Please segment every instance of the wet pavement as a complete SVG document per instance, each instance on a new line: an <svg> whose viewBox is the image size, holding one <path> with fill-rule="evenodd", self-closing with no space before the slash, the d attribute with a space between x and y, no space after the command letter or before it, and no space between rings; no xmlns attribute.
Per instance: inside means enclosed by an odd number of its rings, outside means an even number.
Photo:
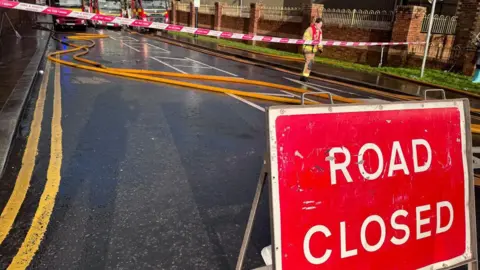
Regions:
<svg viewBox="0 0 480 270"><path fill-rule="evenodd" d="M235 264L265 151L265 129L263 108L274 103L255 100L253 105L233 97L167 85L125 79L62 66L60 72L63 140L61 182L48 229L31 265L34 269L109 269L232 269ZM138 36L107 31L111 38L99 40L87 57L109 66L248 78L300 87L283 73L219 58ZM50 153L55 82L55 65L51 65L38 154L30 188L11 231L0 247L0 269L12 263L26 236L45 185ZM254 234L247 264L251 268L262 265L260 250L270 243L268 206L265 195ZM13 159L0 183L0 209L4 208L15 184L20 160ZM213 85L256 92L283 93L258 87L217 83L207 83ZM20 139L27 140L27 132ZM23 125L31 121L27 117ZM29 112L33 110L31 101Z"/></svg>
<svg viewBox="0 0 480 270"><path fill-rule="evenodd" d="M24 71L38 48L44 48L49 35L47 32L33 29L28 26L18 29L18 31L23 38L18 39L12 31L0 37L0 110L1 110Z"/></svg>
<svg viewBox="0 0 480 270"><path fill-rule="evenodd" d="M339 68L319 63L314 63L313 72L341 81L345 79L353 83L358 82L359 86L365 83L368 85L377 86L386 90L422 97L425 90L433 88L431 87L409 81L398 79L379 73L376 74ZM232 48L222 46L215 43L196 39L192 37L188 37L169 34L159 32L159 35L167 37L171 39L198 45L203 47L247 57L252 59L256 59L268 62L273 61L270 57ZM279 65L292 67L299 70L303 70L303 63L292 61L279 59L275 58L274 62ZM447 99L465 98L465 96L454 92L446 91L446 95ZM471 106L475 108L480 108L480 100L469 96ZM441 94L437 93L429 93L429 98L441 98Z"/></svg>
<svg viewBox="0 0 480 270"><path fill-rule="evenodd" d="M266 147L264 108L275 103L240 99L222 94L215 94L174 86L127 79L53 64L48 67L49 74L38 151L28 193L10 232L0 246L0 269L4 269L15 260L29 235L34 214L38 210L42 192L51 186L47 171L52 157L61 157L61 179L52 214L48 219L48 228L30 265L31 269L234 269ZM285 79L293 77L284 73L211 56L136 35L107 31L111 38L96 41L87 58L109 66L225 76L230 76L274 82L299 87L298 83ZM262 265L260 250L270 244L270 223L267 196L263 195L247 258L247 270ZM5 174L0 180L0 210L4 208L15 184L21 160L12 158ZM320 87L336 89L338 95L364 99L378 98L354 89L321 82L314 82ZM16 142L18 152L29 137L28 128L35 107L36 93L29 102L26 116L22 123L25 128ZM61 107L61 155L56 154L52 132L59 131L54 122L59 103ZM225 83L208 84L254 92L283 93L259 87L250 87ZM62 44L55 49L65 49Z"/></svg>

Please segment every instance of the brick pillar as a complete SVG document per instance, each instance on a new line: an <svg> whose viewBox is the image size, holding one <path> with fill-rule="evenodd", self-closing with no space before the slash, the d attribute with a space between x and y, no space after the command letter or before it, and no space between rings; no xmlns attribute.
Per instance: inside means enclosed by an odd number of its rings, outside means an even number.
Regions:
<svg viewBox="0 0 480 270"><path fill-rule="evenodd" d="M178 24L177 7L177 2L178 1L174 0L171 3L171 10L169 15L169 19L171 24Z"/></svg>
<svg viewBox="0 0 480 270"><path fill-rule="evenodd" d="M250 9L249 28L248 27L250 36L251 35L255 35L257 33L259 21L262 14L263 6L263 4L259 3L251 3L250 5Z"/></svg>
<svg viewBox="0 0 480 270"><path fill-rule="evenodd" d="M194 4L193 2L190 2L189 11L190 11L189 14L189 26L191 27L195 27L195 22L196 16Z"/></svg>
<svg viewBox="0 0 480 270"><path fill-rule="evenodd" d="M214 28L214 30L220 31L221 29L221 24L223 12L223 8L225 4L226 3L215 2Z"/></svg>
<svg viewBox="0 0 480 270"><path fill-rule="evenodd" d="M392 34L392 42L412 42L419 41L420 37L423 20L426 15L426 8L418 6L398 6L393 27Z"/></svg>
<svg viewBox="0 0 480 270"><path fill-rule="evenodd" d="M391 41L394 42L417 42L422 41L420 35L423 21L427 11L425 7L415 6L398 6L397 9L394 22ZM407 61L408 51L410 45L396 48L389 48L388 53L388 58L389 64L396 65L405 65Z"/></svg>
<svg viewBox="0 0 480 270"><path fill-rule="evenodd" d="M475 37L480 31L480 0L460 0L457 9L457 17L458 15L455 42L455 46L460 46L464 51L463 56L460 56L457 62L459 67L461 67L465 75L473 75L475 68L474 60L475 62Z"/></svg>
<svg viewBox="0 0 480 270"><path fill-rule="evenodd" d="M307 27L308 28L317 18L322 17L323 17L323 15L324 5L320 4L304 4L303 7L303 13L302 28L300 34L302 37Z"/></svg>

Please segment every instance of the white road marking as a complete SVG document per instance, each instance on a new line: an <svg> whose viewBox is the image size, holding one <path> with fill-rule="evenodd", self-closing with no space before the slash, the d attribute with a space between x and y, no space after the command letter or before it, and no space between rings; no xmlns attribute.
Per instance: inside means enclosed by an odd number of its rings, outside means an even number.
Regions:
<svg viewBox="0 0 480 270"><path fill-rule="evenodd" d="M296 97L300 99L301 99L301 95L294 94L286 91L284 90L280 90L281 92L289 94L294 97ZM317 102L308 98L305 98L305 100L311 101L313 102Z"/></svg>
<svg viewBox="0 0 480 270"><path fill-rule="evenodd" d="M137 51L135 52L139 52L141 51L123 42L122 43L123 45L131 49Z"/></svg>
<svg viewBox="0 0 480 270"><path fill-rule="evenodd" d="M237 77L239 76L237 75L224 70L217 68L201 62L187 57L184 58L193 62L198 63L211 68L221 72L223 72L232 76Z"/></svg>
<svg viewBox="0 0 480 270"><path fill-rule="evenodd" d="M155 57L149 57L152 59L160 63L165 65L166 66L171 68L183 74L187 74L187 73L171 65L160 60Z"/></svg>
<svg viewBox="0 0 480 270"><path fill-rule="evenodd" d="M356 96L363 98L365 98L365 96L358 94L330 87L326 86L309 83L304 83L300 81L286 77L283 78L299 84L300 84L318 91L322 91L329 90L339 93L338 92Z"/></svg>
<svg viewBox="0 0 480 270"><path fill-rule="evenodd" d="M289 93L290 92L282 91L283 92L287 93L285 94L281 94L271 93L267 93L255 92L255 93L263 95L273 96L284 97L293 97L295 96Z"/></svg>
<svg viewBox="0 0 480 270"><path fill-rule="evenodd" d="M139 40L136 39L132 37L128 36L120 36L121 38L121 40L128 40L126 39L130 40L134 40L138 42Z"/></svg>
<svg viewBox="0 0 480 270"><path fill-rule="evenodd" d="M146 43L147 46L151 46L152 47L160 50L166 53L170 53L171 52L167 50L159 47L155 45L148 43Z"/></svg>
<svg viewBox="0 0 480 270"><path fill-rule="evenodd" d="M186 61L190 61L184 58L180 58L168 57L156 56L156 58L163 59L175 60Z"/></svg>
<svg viewBox="0 0 480 270"><path fill-rule="evenodd" d="M117 41L117 39L116 39L111 36L108 37L111 39Z"/></svg>
<svg viewBox="0 0 480 270"><path fill-rule="evenodd" d="M255 108L263 112L267 111L262 107L254 103L240 97L233 94L227 93L225 94L229 96L230 96L238 100Z"/></svg>
<svg viewBox="0 0 480 270"><path fill-rule="evenodd" d="M178 67L191 68L206 69L212 69L209 67L194 66L182 65L174 65L172 66Z"/></svg>

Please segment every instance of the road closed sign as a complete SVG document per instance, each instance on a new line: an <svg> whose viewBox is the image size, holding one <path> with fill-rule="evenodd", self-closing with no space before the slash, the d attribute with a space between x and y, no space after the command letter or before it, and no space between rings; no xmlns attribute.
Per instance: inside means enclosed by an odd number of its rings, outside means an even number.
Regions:
<svg viewBox="0 0 480 270"><path fill-rule="evenodd" d="M463 100L415 103L396 103L377 105L308 106L273 107L268 110L268 124L270 160L274 266L278 269L442 269L469 262L475 259L476 242L471 240L475 235L473 184L469 154L471 143L469 132L468 102Z"/></svg>

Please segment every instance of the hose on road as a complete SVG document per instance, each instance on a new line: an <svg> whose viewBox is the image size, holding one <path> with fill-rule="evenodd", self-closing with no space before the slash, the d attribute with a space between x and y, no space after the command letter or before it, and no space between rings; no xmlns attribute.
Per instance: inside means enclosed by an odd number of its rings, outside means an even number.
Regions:
<svg viewBox="0 0 480 270"><path fill-rule="evenodd" d="M276 102L295 104L300 104L301 100L293 98L281 97L245 91L230 89L187 82L157 77L158 76L197 80L203 80L243 84L273 88L302 94L309 92L308 90L272 83L262 81L220 76L183 74L179 73L148 70L129 69L119 68L109 68L97 62L83 58L95 44L94 39L107 38L108 35L89 33L74 34L66 37L70 40L85 41L90 44L84 45L77 45L54 37L55 40L74 49L57 51L49 54L48 59L53 62L72 67L112 75L167 84L213 92L237 95L238 96ZM73 59L89 65L84 65L60 59L57 56L64 54L81 51L73 56ZM334 101L345 103L359 103L358 101L340 96L333 96ZM330 95L323 93L319 93L315 96L328 99ZM320 102L310 101L307 104L319 103Z"/></svg>
<svg viewBox="0 0 480 270"><path fill-rule="evenodd" d="M108 38L108 35L89 33L74 34L66 37L70 40L84 41L89 43L85 45L78 45L53 37L53 39L65 45L72 47L72 49L57 51L49 54L48 59L53 62L72 67L117 76L148 81L168 84L207 91L227 94L231 94L243 97L290 104L300 104L301 100L293 98L281 97L245 91L223 88L157 77L162 76L173 78L199 80L244 84L278 89L302 94L310 91L304 89L262 81L230 77L192 74L184 74L173 72L118 68L109 68L97 62L83 58L95 44L94 39L104 38ZM89 65L84 65L73 62L60 59L58 56L64 54L78 52L72 56L77 61ZM334 95L333 100L344 103L361 103L361 101ZM471 132L475 134L480 134L480 125L471 124ZM330 95L318 92L317 96L323 98L328 99ZM308 101L307 104L314 104L320 102L312 101Z"/></svg>

